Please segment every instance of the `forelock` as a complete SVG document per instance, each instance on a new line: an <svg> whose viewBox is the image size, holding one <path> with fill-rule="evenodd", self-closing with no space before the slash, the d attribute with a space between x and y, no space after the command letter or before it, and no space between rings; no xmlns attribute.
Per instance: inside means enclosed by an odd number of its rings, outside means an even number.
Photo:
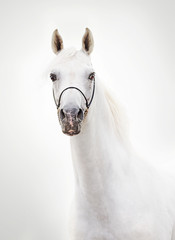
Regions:
<svg viewBox="0 0 175 240"><path fill-rule="evenodd" d="M57 64L62 63L60 64L65 63L72 60L79 61L82 63L84 63L88 65L91 65L90 57L82 51L81 50L77 50L74 48L67 48L69 49L64 49L59 52L54 59L53 63L54 65Z"/></svg>
<svg viewBox="0 0 175 240"><path fill-rule="evenodd" d="M63 61L67 61L76 56L76 55L78 51L76 49L72 48L67 48L69 49L63 49L60 53L59 52L57 56L58 60Z"/></svg>

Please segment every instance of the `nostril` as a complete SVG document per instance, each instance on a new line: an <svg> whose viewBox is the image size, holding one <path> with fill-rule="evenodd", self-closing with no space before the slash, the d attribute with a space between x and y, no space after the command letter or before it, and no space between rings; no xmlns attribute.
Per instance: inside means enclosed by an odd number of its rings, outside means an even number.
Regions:
<svg viewBox="0 0 175 240"><path fill-rule="evenodd" d="M65 114L62 108L60 111L60 118L62 121L65 117Z"/></svg>
<svg viewBox="0 0 175 240"><path fill-rule="evenodd" d="M59 117L61 121L65 120L69 121L71 119L75 121L77 120L75 119L82 121L84 117L84 114L82 109L76 108L62 108L59 113Z"/></svg>
<svg viewBox="0 0 175 240"><path fill-rule="evenodd" d="M83 113L82 109L79 109L77 116L78 119L83 120Z"/></svg>

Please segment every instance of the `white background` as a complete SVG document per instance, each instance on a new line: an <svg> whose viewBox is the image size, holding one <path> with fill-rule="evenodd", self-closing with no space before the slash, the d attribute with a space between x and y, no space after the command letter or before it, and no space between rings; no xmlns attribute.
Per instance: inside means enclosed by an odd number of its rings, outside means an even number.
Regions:
<svg viewBox="0 0 175 240"><path fill-rule="evenodd" d="M157 0L134 1L130 0L72 1L68 0L10 1L0 1L0 27L1 31L0 44L0 166L0 240L48 240L67 239L66 225L70 202L73 194L73 174L69 146L69 137L63 136L58 123L56 111L52 95L52 84L48 77L48 66L54 55L51 51L50 43L53 30L57 27L62 36L66 47L74 46L79 49L81 48L81 39L84 33L85 27L89 27L93 32L95 44L92 60L96 72L113 91L124 107L129 120L131 141L136 151L142 157L151 161L160 163L164 160L175 165L175 126L175 2L170 0Z"/></svg>

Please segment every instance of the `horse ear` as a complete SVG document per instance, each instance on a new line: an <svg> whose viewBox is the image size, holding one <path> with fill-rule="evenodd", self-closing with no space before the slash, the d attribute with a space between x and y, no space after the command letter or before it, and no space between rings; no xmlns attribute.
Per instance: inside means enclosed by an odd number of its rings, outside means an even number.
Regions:
<svg viewBox="0 0 175 240"><path fill-rule="evenodd" d="M85 29L85 33L82 39L82 47L83 51L85 51L89 56L93 50L94 44L93 36L91 31L87 28Z"/></svg>
<svg viewBox="0 0 175 240"><path fill-rule="evenodd" d="M52 49L55 54L56 54L63 49L63 42L62 38L57 29L56 28L52 35Z"/></svg>

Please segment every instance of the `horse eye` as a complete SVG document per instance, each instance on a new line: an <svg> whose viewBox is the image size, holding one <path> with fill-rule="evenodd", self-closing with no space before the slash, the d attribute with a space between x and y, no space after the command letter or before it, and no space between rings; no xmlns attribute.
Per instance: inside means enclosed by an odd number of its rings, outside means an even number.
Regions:
<svg viewBox="0 0 175 240"><path fill-rule="evenodd" d="M50 77L53 82L57 80L57 78L56 74L52 73L51 72Z"/></svg>
<svg viewBox="0 0 175 240"><path fill-rule="evenodd" d="M90 74L88 78L88 79L93 80L95 79L95 73L94 72Z"/></svg>

